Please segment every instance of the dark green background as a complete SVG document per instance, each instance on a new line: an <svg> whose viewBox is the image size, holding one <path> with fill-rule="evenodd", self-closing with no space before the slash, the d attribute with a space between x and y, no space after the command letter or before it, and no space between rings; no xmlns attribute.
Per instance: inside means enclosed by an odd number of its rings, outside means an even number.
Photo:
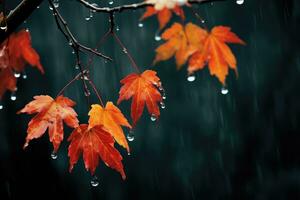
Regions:
<svg viewBox="0 0 300 200"><path fill-rule="evenodd" d="M99 187L93 189L89 184L91 176L85 171L82 160L78 163L72 173L68 172L67 142L64 141L59 151L57 160L51 160L50 155L52 148L47 135L40 139L31 142L25 152L22 148L26 134L26 129L30 116L14 114L32 99L33 95L46 94L53 96L76 74L74 56L71 49L57 28L46 0L21 27L30 29L34 47L39 52L46 74L41 76L36 69L27 68L28 79L18 81L17 101L11 103L8 93L3 102L5 109L0 111L0 199L107 199L111 200L196 199L218 199L255 200L300 199L300 158L299 154L300 142L299 128L300 119L299 90L300 66L299 41L300 3L296 0L246 0L242 6L230 0L194 7L206 20L208 28L217 25L228 25L246 42L247 46L231 45L238 61L239 78L231 71L227 80L229 92L226 96L220 93L221 86L217 79L210 76L207 69L198 72L196 81L191 83L186 81L186 69L176 71L174 61L162 62L155 67L151 66L154 55L154 49L161 43L154 40L158 25L155 18L145 20L143 29L138 27L139 19L144 10L126 12L116 15L116 23L120 29L117 33L132 54L141 69L155 69L162 80L167 93L166 106L158 122L152 123L146 111L141 119L135 132L135 141L130 143L132 155L128 157L124 150L120 149L123 156L127 180L122 182L120 175L100 163L97 173L100 183ZM97 58L93 68L92 76L105 101L109 100L116 102L120 85L119 80L133 71L127 58L116 43L111 38L99 49L114 58L114 63L107 63ZM87 22L84 17L90 12L75 1L60 0L60 11L67 20L72 31L81 42L93 47L109 27L107 15L99 14ZM76 110L79 114L81 122L87 122L87 107L80 81L70 87L64 94L77 102ZM121 103L121 109L129 119L130 103ZM186 7L188 21L200 24ZM115 0L115 5L136 1ZM72 130L65 129L65 139ZM104 1L94 1L102 5L109 5ZM95 104L98 100L92 95L92 100Z"/></svg>

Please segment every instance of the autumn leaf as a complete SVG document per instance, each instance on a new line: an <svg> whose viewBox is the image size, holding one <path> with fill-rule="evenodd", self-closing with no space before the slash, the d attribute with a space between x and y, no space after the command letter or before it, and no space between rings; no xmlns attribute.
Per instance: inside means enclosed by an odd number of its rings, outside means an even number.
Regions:
<svg viewBox="0 0 300 200"><path fill-rule="evenodd" d="M35 96L33 101L29 103L21 110L17 113L23 113L32 114L37 113L29 123L28 125L26 141L24 145L24 149L29 145L30 140L41 137L46 131L48 128L49 137L51 143L52 141L55 153L58 149L60 144L63 139L63 121L70 127L74 128L78 126L78 121L76 112L72 108L76 103L64 96L60 96L55 99L47 95L42 95L40 96Z"/></svg>
<svg viewBox="0 0 300 200"><path fill-rule="evenodd" d="M17 87L16 88L16 83L17 81L12 70L10 68L7 68L0 70L0 101L3 95L4 95L5 91L10 90L12 92L16 91Z"/></svg>
<svg viewBox="0 0 300 200"><path fill-rule="evenodd" d="M156 56L154 62L154 64L160 61L164 61L169 59L174 56L176 60L177 69L180 69L186 62L190 55L197 51L198 49L202 47L203 40L205 39L206 33L203 29L189 22L185 27L178 23L174 23L171 27L166 30L162 35L162 39L167 41L156 49Z"/></svg>
<svg viewBox="0 0 300 200"><path fill-rule="evenodd" d="M83 158L86 169L93 175L99 162L99 156L107 166L118 171L121 175L124 180L126 177L123 167L122 161L122 157L118 151L114 147L114 140L111 134L106 131L103 126L98 125L91 128L90 129L88 124L82 124L76 128L71 134L67 140L71 142L68 149L68 155L70 158L70 166L69 170L72 171L73 167L78 161L81 154L83 154Z"/></svg>
<svg viewBox="0 0 300 200"><path fill-rule="evenodd" d="M125 148L129 153L129 147L127 141L121 126L126 126L124 127L132 128L130 124L129 124L127 120L118 108L111 102L107 102L105 108L100 105L96 104L94 104L89 112L89 129L94 127L98 125L101 125L111 134L118 144Z"/></svg>
<svg viewBox="0 0 300 200"><path fill-rule="evenodd" d="M191 73L204 68L207 62L209 69L211 75L215 75L224 86L225 84L225 79L228 74L229 68L234 69L237 73L237 62L235 57L228 45L225 43L245 44L238 36L231 31L230 27L220 26L216 26L218 27L214 27L210 33L206 33L206 36L204 41L203 48L194 53L191 57L189 61L188 72Z"/></svg>
<svg viewBox="0 0 300 200"><path fill-rule="evenodd" d="M35 67L41 71L41 73L44 73L44 70L40 62L39 54L32 48L31 43L31 39L30 34L27 30L22 30L17 33L12 33L0 46L0 76L8 75L6 76L4 81L1 77L0 82L0 99L7 90L14 91L16 86L17 79L13 75L14 72L21 73L24 69L27 63Z"/></svg>
<svg viewBox="0 0 300 200"><path fill-rule="evenodd" d="M154 15L157 15L158 20L160 29L163 29L167 24L170 20L172 16L172 12L173 13L178 16L183 20L185 19L184 10L179 6L184 5L184 3L180 3L175 1L165 0L149 0L146 2L154 4L154 6L150 6L146 8L146 12L144 14L141 18L141 20L143 20Z"/></svg>
<svg viewBox="0 0 300 200"><path fill-rule="evenodd" d="M141 116L143 111L146 103L148 111L154 117L158 118L160 114L158 103L162 102L162 97L160 93L157 88L161 84L160 80L157 76L155 71L151 70L145 70L142 74L138 74L134 73L127 76L119 82L123 85L120 90L119 95L118 104L124 100L128 100L128 99L132 98L131 111L131 116L133 120L133 126L135 126L138 120Z"/></svg>

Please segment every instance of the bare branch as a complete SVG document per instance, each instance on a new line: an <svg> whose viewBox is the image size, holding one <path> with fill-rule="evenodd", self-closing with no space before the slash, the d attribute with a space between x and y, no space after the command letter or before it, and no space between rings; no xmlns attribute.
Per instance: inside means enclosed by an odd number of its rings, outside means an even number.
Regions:
<svg viewBox="0 0 300 200"><path fill-rule="evenodd" d="M131 4L118 6L116 7L99 7L92 3L87 2L89 1L83 0L77 0L78 2L82 4L86 7L92 10L97 12L108 13L121 12L127 10L135 10L149 6L153 6L153 4L145 1L143 2ZM212 2L221 1L226 1L224 0L189 0L188 3L191 4L200 4Z"/></svg>
<svg viewBox="0 0 300 200"><path fill-rule="evenodd" d="M43 1L44 0L23 0L14 10L10 12L8 16L6 18L6 22L3 20L1 24L4 23L8 24L7 25L7 30L0 30L0 44L13 32L14 32L17 27L22 24Z"/></svg>

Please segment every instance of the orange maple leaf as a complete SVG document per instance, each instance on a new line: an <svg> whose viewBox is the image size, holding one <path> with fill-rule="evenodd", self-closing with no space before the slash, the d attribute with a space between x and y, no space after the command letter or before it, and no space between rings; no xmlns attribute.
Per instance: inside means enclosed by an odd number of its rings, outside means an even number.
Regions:
<svg viewBox="0 0 300 200"><path fill-rule="evenodd" d="M192 55L189 61L188 72L191 73L198 70L203 69L206 63L208 63L209 70L211 75L215 75L224 86L225 84L225 80L228 73L229 67L237 72L237 62L235 57L231 50L226 43L232 43L241 44L245 45L245 42L240 39L236 34L232 32L230 27L222 26L218 26L214 27L210 33L206 33L206 37L204 41L203 48L196 52Z"/></svg>
<svg viewBox="0 0 300 200"><path fill-rule="evenodd" d="M93 126L101 125L111 134L118 144L127 149L128 153L130 151L129 148L126 138L122 129L121 126L125 126L129 128L132 128L130 124L129 124L127 120L118 108L111 102L107 102L105 108L100 105L96 104L94 104L89 112L89 129L95 127Z"/></svg>
<svg viewBox="0 0 300 200"><path fill-rule="evenodd" d="M178 16L183 20L185 19L184 11L183 10L180 6L176 6L172 9L169 9L165 7L164 8L160 10L156 10L153 6L150 6L146 8L146 12L143 15L140 20L143 20L154 15L158 15L157 16L159 23L160 30L161 29L163 29L167 24L170 20L172 16L172 12Z"/></svg>
<svg viewBox="0 0 300 200"><path fill-rule="evenodd" d="M22 30L17 33L12 33L0 46L0 72L0 76L4 76L4 74L8 75L5 80L0 79L0 99L6 90L15 91L16 89L16 84L17 80L13 75L14 71L19 73L23 71L25 67L26 63L36 67L44 74L44 70L40 62L39 54L32 48L31 43L31 39L30 34L27 30Z"/></svg>
<svg viewBox="0 0 300 200"><path fill-rule="evenodd" d="M66 97L60 96L55 99L47 95L42 95L40 96L35 96L33 101L29 103L21 110L17 113L25 113L30 114L37 113L37 115L30 121L28 125L26 141L23 148L26 148L32 139L41 137L45 133L48 127L49 138L52 143L54 148L55 153L58 149L60 144L63 139L63 121L70 127L74 128L78 126L78 121L76 112L72 108L76 103Z"/></svg>
<svg viewBox="0 0 300 200"><path fill-rule="evenodd" d="M156 118L158 118L160 114L158 103L162 102L162 97L160 93L157 88L161 85L160 80L157 76L155 71L151 70L145 70L142 74L138 74L134 73L127 76L119 82L123 85L120 90L119 95L118 104L122 101L132 98L131 110L131 116L133 120L133 126L135 126L137 121L141 116L144 109L145 103L149 113Z"/></svg>
<svg viewBox="0 0 300 200"><path fill-rule="evenodd" d="M67 140L71 142L68 149L68 155L70 158L70 166L69 170L72 171L73 167L77 162L81 154L83 154L83 159L85 164L85 168L93 175L99 162L99 156L107 166L118 171L121 175L124 180L126 177L123 167L121 154L114 148L114 140L111 134L106 131L103 126L98 125L88 129L89 125L87 124L82 124L76 128L71 134Z"/></svg>
<svg viewBox="0 0 300 200"><path fill-rule="evenodd" d="M162 39L166 40L166 42L158 47L155 51L156 51L156 56L154 62L154 64L160 61L168 60L175 55L177 69L180 69L186 62L190 55L191 55L200 48L201 48L206 35L206 31L195 25L189 22L185 27L178 23L174 23L171 27L166 30L162 35Z"/></svg>

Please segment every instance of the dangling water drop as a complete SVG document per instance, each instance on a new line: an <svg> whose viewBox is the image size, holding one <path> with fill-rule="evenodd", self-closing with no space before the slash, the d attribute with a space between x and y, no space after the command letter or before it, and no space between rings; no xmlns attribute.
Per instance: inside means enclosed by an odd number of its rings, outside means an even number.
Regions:
<svg viewBox="0 0 300 200"><path fill-rule="evenodd" d="M154 122L158 119L157 118L155 114L152 114L150 118L152 122Z"/></svg>
<svg viewBox="0 0 300 200"><path fill-rule="evenodd" d="M120 31L120 29L118 25L116 27L116 31Z"/></svg>
<svg viewBox="0 0 300 200"><path fill-rule="evenodd" d="M238 5L242 5L244 2L244 0L236 0L236 2Z"/></svg>
<svg viewBox="0 0 300 200"><path fill-rule="evenodd" d="M89 17L92 18L93 16L93 10L91 8L89 12Z"/></svg>
<svg viewBox="0 0 300 200"><path fill-rule="evenodd" d="M71 47L73 44L72 39L71 41L70 39L68 43Z"/></svg>
<svg viewBox="0 0 300 200"><path fill-rule="evenodd" d="M111 5L115 2L112 0L111 0L107 3L109 3L109 5Z"/></svg>
<svg viewBox="0 0 300 200"><path fill-rule="evenodd" d="M161 39L161 37L159 32L158 30L155 34L155 39L156 41L160 41Z"/></svg>
<svg viewBox="0 0 300 200"><path fill-rule="evenodd" d="M127 49L125 48L124 47L122 51L126 54L128 53Z"/></svg>
<svg viewBox="0 0 300 200"><path fill-rule="evenodd" d="M84 95L87 97L91 95L90 91L88 90L84 92Z"/></svg>
<svg viewBox="0 0 300 200"><path fill-rule="evenodd" d="M131 129L127 135L127 138L129 142L130 142L134 141L135 137L134 139L134 131L132 130Z"/></svg>
<svg viewBox="0 0 300 200"><path fill-rule="evenodd" d="M222 86L221 93L224 95L228 94L229 90L224 86L223 88Z"/></svg>
<svg viewBox="0 0 300 200"><path fill-rule="evenodd" d="M139 22L138 25L138 27L142 28L144 25L143 23Z"/></svg>
<svg viewBox="0 0 300 200"><path fill-rule="evenodd" d="M76 71L77 70L79 69L79 65L77 63L75 66Z"/></svg>
<svg viewBox="0 0 300 200"><path fill-rule="evenodd" d="M97 177L97 176L94 175L91 180L90 182L91 186L96 187L99 185L99 181Z"/></svg>
<svg viewBox="0 0 300 200"><path fill-rule="evenodd" d="M7 22L5 18L1 23L0 28L1 30L6 31L7 31Z"/></svg>
<svg viewBox="0 0 300 200"><path fill-rule="evenodd" d="M55 8L58 8L59 6L59 0L53 0L53 4Z"/></svg>
<svg viewBox="0 0 300 200"><path fill-rule="evenodd" d="M51 154L51 158L54 160L56 160L58 156L56 152L54 150Z"/></svg>
<svg viewBox="0 0 300 200"><path fill-rule="evenodd" d="M188 75L187 79L190 83L191 82L195 81L196 77L194 73L192 73Z"/></svg>
<svg viewBox="0 0 300 200"><path fill-rule="evenodd" d="M73 48L72 53L73 54L75 54L75 50Z"/></svg>
<svg viewBox="0 0 300 200"><path fill-rule="evenodd" d="M161 108L164 109L166 108L165 104L162 100L160 103Z"/></svg>
<svg viewBox="0 0 300 200"><path fill-rule="evenodd" d="M4 107L2 103L0 101L0 109L1 111Z"/></svg>
<svg viewBox="0 0 300 200"><path fill-rule="evenodd" d="M27 74L25 70L22 72L22 77L23 79L27 79L28 75L27 77Z"/></svg>
<svg viewBox="0 0 300 200"><path fill-rule="evenodd" d="M16 71L14 73L14 77L17 78L19 78L21 75L21 73Z"/></svg>
<svg viewBox="0 0 300 200"><path fill-rule="evenodd" d="M166 100L167 96L166 98L166 94L165 91L162 95L162 99L165 100Z"/></svg>
<svg viewBox="0 0 300 200"><path fill-rule="evenodd" d="M94 3L92 3L92 7L93 6L97 8L98 6L98 4ZM92 12L96 13L96 10L93 10L91 9Z"/></svg>
<svg viewBox="0 0 300 200"><path fill-rule="evenodd" d="M11 94L10 98L13 102L14 101L17 99L16 92L17 91L15 91L11 92Z"/></svg>

